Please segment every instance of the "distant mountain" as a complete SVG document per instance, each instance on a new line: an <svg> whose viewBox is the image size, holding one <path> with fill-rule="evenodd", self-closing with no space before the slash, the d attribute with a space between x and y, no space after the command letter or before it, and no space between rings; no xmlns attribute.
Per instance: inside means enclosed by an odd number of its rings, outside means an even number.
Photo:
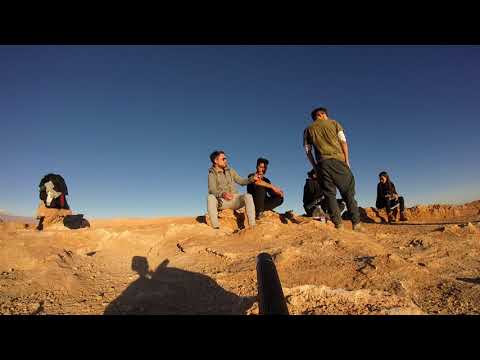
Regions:
<svg viewBox="0 0 480 360"><path fill-rule="evenodd" d="M37 221L34 217L18 216L14 215L7 211L2 209L0 209L0 219L3 221L10 221L26 223L32 224L37 222Z"/></svg>

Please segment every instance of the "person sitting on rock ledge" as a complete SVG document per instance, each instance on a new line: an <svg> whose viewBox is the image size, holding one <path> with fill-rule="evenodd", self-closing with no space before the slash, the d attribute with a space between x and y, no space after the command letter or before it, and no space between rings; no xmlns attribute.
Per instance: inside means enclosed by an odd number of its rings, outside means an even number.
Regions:
<svg viewBox="0 0 480 360"><path fill-rule="evenodd" d="M269 179L265 177L269 162L267 159L261 158L257 158L256 173L252 173L247 176L250 178L256 175L260 178L256 182L248 184L247 188L247 192L253 196L255 207L257 220L261 218L265 210L272 210L282 204L284 199L284 194L281 189L273 185Z"/></svg>
<svg viewBox="0 0 480 360"><path fill-rule="evenodd" d="M60 175L51 173L44 176L41 180L39 186L39 194L40 202L37 211L37 218L39 221L36 230L43 230L45 226L56 224L61 224L67 228L72 229L77 229L90 226L89 222L83 218L83 214L72 215L73 214L66 200L66 196L68 195L68 190L64 178Z"/></svg>
<svg viewBox="0 0 480 360"><path fill-rule="evenodd" d="M219 229L218 210L230 209L237 210L245 206L249 225L251 227L255 226L255 207L252 195L247 193L245 194L239 194L234 183L244 186L259 180L259 176L255 175L247 179L240 177L234 169L228 166L228 162L224 152L216 150L210 156L212 165L208 173L208 186L207 209L211 224L214 229Z"/></svg>
<svg viewBox="0 0 480 360"><path fill-rule="evenodd" d="M405 211L404 198L401 196L399 196L394 185L391 181L387 172L383 171L379 175L379 182L377 186L377 191L376 208L381 209L385 208L387 213L389 223L395 223L398 212L398 208L400 208L400 221L409 221L405 215Z"/></svg>

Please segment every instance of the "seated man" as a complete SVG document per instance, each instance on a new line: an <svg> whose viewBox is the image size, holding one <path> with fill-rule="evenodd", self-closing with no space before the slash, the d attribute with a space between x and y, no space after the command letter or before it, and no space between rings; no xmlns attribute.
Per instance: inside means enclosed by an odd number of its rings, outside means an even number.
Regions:
<svg viewBox="0 0 480 360"><path fill-rule="evenodd" d="M259 180L249 184L247 187L247 192L253 196L256 212L256 219L260 218L265 210L272 210L282 204L284 199L284 194L281 189L271 184L270 180L265 177L269 162L267 159L261 158L257 158L256 173L249 174L248 178L250 178L256 175Z"/></svg>
<svg viewBox="0 0 480 360"><path fill-rule="evenodd" d="M328 208L328 204L317 179L316 173L313 169L307 173L308 178L307 178L304 186L303 199L303 205L305 210L308 217L312 217L314 213L322 213L329 213ZM336 199L339 207L340 213L344 211L345 205L341 199Z"/></svg>
<svg viewBox="0 0 480 360"><path fill-rule="evenodd" d="M234 169L228 166L227 159L223 151L215 151L209 156L212 164L208 174L208 190L209 194L207 200L207 208L213 229L219 229L218 210L231 209L236 210L245 206L249 225L255 227L255 209L252 195L249 194L239 195L234 183L244 186L259 179L256 175L248 179L241 178Z"/></svg>
<svg viewBox="0 0 480 360"><path fill-rule="evenodd" d="M391 223L395 222L398 211L398 206L400 209L400 221L407 221L404 211L405 210L404 199L403 197L398 195L394 185L390 180L389 176L386 171L382 171L379 175L379 182L377 186L377 191L376 208L379 209L385 208L388 216L388 221Z"/></svg>

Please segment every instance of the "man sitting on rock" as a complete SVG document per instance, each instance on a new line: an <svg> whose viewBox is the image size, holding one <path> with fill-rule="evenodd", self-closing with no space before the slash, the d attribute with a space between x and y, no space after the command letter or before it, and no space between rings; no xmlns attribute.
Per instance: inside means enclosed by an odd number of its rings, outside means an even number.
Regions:
<svg viewBox="0 0 480 360"><path fill-rule="evenodd" d="M253 183L248 184L247 188L247 192L252 195L255 206L257 220L261 218L265 210L272 210L282 204L284 199L284 194L282 190L272 184L269 179L265 177L269 162L267 159L261 158L257 158L256 173L252 173L248 175L249 179L255 175L260 179Z"/></svg>
<svg viewBox="0 0 480 360"><path fill-rule="evenodd" d="M259 180L257 175L247 179L240 177L234 169L229 167L227 159L223 151L214 151L210 156L212 165L208 173L208 189L207 208L212 227L219 230L218 210L231 209L236 210L245 207L249 225L251 227L255 226L255 205L251 194L239 194L234 183L244 186Z"/></svg>

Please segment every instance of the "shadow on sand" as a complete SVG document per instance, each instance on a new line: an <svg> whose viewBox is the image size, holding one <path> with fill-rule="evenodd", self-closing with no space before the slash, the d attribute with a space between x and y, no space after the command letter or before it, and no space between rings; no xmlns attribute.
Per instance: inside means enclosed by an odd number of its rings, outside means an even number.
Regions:
<svg viewBox="0 0 480 360"><path fill-rule="evenodd" d="M117 298L109 304L104 313L106 315L132 314L139 315L207 314L242 315L256 302L256 297L240 297L233 293L227 291L220 286L211 278L205 275L174 268L168 267L168 259L164 260L155 271L149 271L147 258L135 255L132 259L132 269L138 273L140 278L135 281Z"/></svg>

